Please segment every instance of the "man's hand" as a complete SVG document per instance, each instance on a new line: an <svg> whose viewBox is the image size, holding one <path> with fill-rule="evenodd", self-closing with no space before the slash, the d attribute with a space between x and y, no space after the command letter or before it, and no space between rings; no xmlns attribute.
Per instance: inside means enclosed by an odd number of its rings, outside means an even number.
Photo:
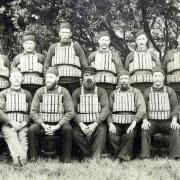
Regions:
<svg viewBox="0 0 180 180"><path fill-rule="evenodd" d="M132 132L136 125L136 121L134 120L131 124L127 130L127 134L128 133Z"/></svg>
<svg viewBox="0 0 180 180"><path fill-rule="evenodd" d="M175 117L174 116L170 125L171 128L174 129L179 129L180 127L180 126L177 122L177 118Z"/></svg>
<svg viewBox="0 0 180 180"><path fill-rule="evenodd" d="M27 124L25 121L20 123L20 128L17 130L19 131L23 129Z"/></svg>
<svg viewBox="0 0 180 180"><path fill-rule="evenodd" d="M41 123L41 125L43 128L45 132L45 134L51 131L51 129L50 125L43 123Z"/></svg>
<svg viewBox="0 0 180 180"><path fill-rule="evenodd" d="M47 132L44 133L47 135L54 135L55 132L61 128L60 124L56 124L58 125L49 125L49 129L50 128Z"/></svg>
<svg viewBox="0 0 180 180"><path fill-rule="evenodd" d="M13 127L15 131L19 131L21 128L21 123L17 122L13 120L10 122L10 123L12 127Z"/></svg>
<svg viewBox="0 0 180 180"><path fill-rule="evenodd" d="M98 125L95 121L94 123L93 123L89 125L88 124L87 136L90 137L93 133Z"/></svg>
<svg viewBox="0 0 180 180"><path fill-rule="evenodd" d="M112 123L107 124L109 125L109 132L112 133L116 133L116 128L114 124Z"/></svg>
<svg viewBox="0 0 180 180"><path fill-rule="evenodd" d="M151 125L149 121L146 119L144 119L141 127L143 128L141 129L148 130Z"/></svg>
<svg viewBox="0 0 180 180"><path fill-rule="evenodd" d="M82 122L80 122L79 125L84 134L87 135L88 126L86 125Z"/></svg>

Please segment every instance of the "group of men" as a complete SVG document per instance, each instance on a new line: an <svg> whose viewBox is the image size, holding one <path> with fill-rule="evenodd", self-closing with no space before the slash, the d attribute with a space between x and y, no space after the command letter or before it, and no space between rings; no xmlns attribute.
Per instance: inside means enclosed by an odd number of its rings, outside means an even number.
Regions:
<svg viewBox="0 0 180 180"><path fill-rule="evenodd" d="M61 23L59 30L60 41L50 46L46 58L35 51L36 41L35 35L30 32L25 33L23 38L22 45L25 51L15 57L10 65L8 58L2 54L0 57L0 121L2 125L1 129L5 140L9 148L13 161L13 167L26 166L28 157L31 162L37 161L43 137L58 137L57 143L60 145L58 150L61 155L61 161L70 163L71 159L72 144L76 144L84 157L100 158L105 148L107 139L109 140L108 145L113 148L112 156L120 161L130 161L133 157L133 146L134 140L137 134L137 123L142 121L141 130L141 158L150 158L151 142L151 136L158 131L169 135L169 145L170 157L176 159L180 159L180 139L179 108L177 95L179 90L178 88L180 68L180 35L178 38L178 48L167 53L162 69L160 61L156 54L151 51L147 48L147 37L145 32L141 30L136 34L136 50L128 55L124 67L120 58L116 52L110 50L110 36L108 32L104 31L99 33L99 49L91 53L87 59L81 46L77 43L71 40L71 27L69 23ZM165 72L168 72L167 81L170 86L165 86Z"/></svg>

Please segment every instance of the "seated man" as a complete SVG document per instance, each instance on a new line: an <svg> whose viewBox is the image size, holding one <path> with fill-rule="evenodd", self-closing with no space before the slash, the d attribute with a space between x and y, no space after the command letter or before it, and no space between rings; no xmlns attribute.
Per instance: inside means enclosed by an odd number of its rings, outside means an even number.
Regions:
<svg viewBox="0 0 180 180"><path fill-rule="evenodd" d="M8 145L11 155L13 159L13 164L14 168L26 165L27 161L28 139L27 140L28 128L27 124L28 125L30 121L29 117L29 113L30 105L32 97L30 93L26 90L22 89L21 86L23 80L23 76L19 69L13 69L10 74L10 84L11 82L10 88L4 90L0 92L0 120L3 124L2 128L2 132L5 140Z"/></svg>
<svg viewBox="0 0 180 180"><path fill-rule="evenodd" d="M38 156L39 147L40 139L43 135L54 135L59 136L60 143L63 147L58 151L62 150L62 158L61 158L63 162L69 162L71 159L72 135L72 129L69 122L74 116L74 108L73 104L72 99L67 89L64 88L58 85L59 74L57 68L53 67L47 70L45 83L46 85L37 90L33 99L30 114L31 117L34 122L29 129L29 155L30 161L36 161Z"/></svg>
<svg viewBox="0 0 180 180"><path fill-rule="evenodd" d="M88 66L84 68L83 73L83 82L82 86L74 91L72 97L74 102L76 113L75 120L77 124L78 125L73 128L73 134L75 142L80 148L84 157L91 157L99 159L104 149L106 140L106 130L107 128L105 123L102 123L106 120L109 113L109 102L107 94L105 90L99 87L97 87L95 81L96 69L93 67Z"/></svg>
<svg viewBox="0 0 180 180"><path fill-rule="evenodd" d="M165 75L163 70L159 68L155 68L153 71L153 86L145 90L144 95L145 100L147 105L147 112L143 118L142 130L141 139L142 143L141 152L141 157L144 158L150 158L151 136L156 133L158 132L166 134L169 134L169 138L170 144L169 148L170 152L170 157L176 159L180 158L180 129L179 131L180 126L177 121L178 119L178 104L177 97L175 91L171 88L167 86L164 85L164 81Z"/></svg>
<svg viewBox="0 0 180 180"><path fill-rule="evenodd" d="M118 86L116 90L112 91L109 98L110 102L110 109L113 113L108 116L109 134L110 144L112 145L114 152L114 156L118 158L120 163L122 161L132 160L133 144L136 133L136 123L141 120L146 111L145 102L142 94L140 90L136 88L130 86L130 74L127 70L122 70L119 74L118 82Z"/></svg>

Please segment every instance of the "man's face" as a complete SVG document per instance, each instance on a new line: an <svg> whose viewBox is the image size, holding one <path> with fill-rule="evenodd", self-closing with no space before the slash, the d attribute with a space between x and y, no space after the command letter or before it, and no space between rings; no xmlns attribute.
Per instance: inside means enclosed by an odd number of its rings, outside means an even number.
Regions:
<svg viewBox="0 0 180 180"><path fill-rule="evenodd" d="M137 48L141 50L142 48L142 50L146 48L146 45L148 40L146 35L144 34L142 34L136 38L136 40Z"/></svg>
<svg viewBox="0 0 180 180"><path fill-rule="evenodd" d="M89 90L90 90L94 89L95 85L95 74L92 74L86 73L83 75L83 79L84 87Z"/></svg>
<svg viewBox="0 0 180 180"><path fill-rule="evenodd" d="M128 75L122 75L119 77L118 84L122 90L127 90L130 85L130 79Z"/></svg>
<svg viewBox="0 0 180 180"><path fill-rule="evenodd" d="M47 73L46 76L45 82L47 89L54 89L57 84L59 78L55 75L50 73Z"/></svg>
<svg viewBox="0 0 180 180"><path fill-rule="evenodd" d="M15 87L19 87L22 83L23 79L23 76L21 72L15 71L11 73L10 76L9 80L10 80L11 85Z"/></svg>
<svg viewBox="0 0 180 180"><path fill-rule="evenodd" d="M163 73L159 72L154 72L153 75L153 82L156 87L161 87L163 85L164 81L164 77Z"/></svg>
<svg viewBox="0 0 180 180"><path fill-rule="evenodd" d="M103 36L99 39L98 44L99 42L99 47L104 50L108 48L109 48L110 42L110 37L108 36Z"/></svg>
<svg viewBox="0 0 180 180"><path fill-rule="evenodd" d="M59 35L61 39L62 42L68 42L71 36L71 30L66 28L61 29L59 31Z"/></svg>
<svg viewBox="0 0 180 180"><path fill-rule="evenodd" d="M23 43L23 47L26 52L30 52L34 51L36 44L34 41L28 40L29 41L26 41Z"/></svg>

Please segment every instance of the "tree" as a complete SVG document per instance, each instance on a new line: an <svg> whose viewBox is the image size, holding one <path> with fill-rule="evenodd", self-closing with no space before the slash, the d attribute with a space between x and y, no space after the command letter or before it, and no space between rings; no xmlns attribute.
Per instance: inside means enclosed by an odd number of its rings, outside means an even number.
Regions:
<svg viewBox="0 0 180 180"><path fill-rule="evenodd" d="M124 60L131 49L132 50L131 44L133 43L135 33L138 29L143 28L147 34L155 50L159 52L161 60L163 60L164 56L168 49L172 48L176 45L176 41L175 41L180 21L179 17L180 13L179 4L178 0L98 0L21 0L10 0L3 3L0 9L0 14L3 15L5 28L4 29L5 36L9 37L11 43L7 43L8 51L11 56L12 56L20 51L20 39L25 29L30 29L36 32L39 35L38 50L42 52L46 52L51 43L58 41L58 29L60 22L67 21L71 23L73 27L73 40L78 41L83 46L86 53L93 51L97 48L97 42L98 32L101 30L108 30L111 35L112 39L111 45L121 56Z"/></svg>

